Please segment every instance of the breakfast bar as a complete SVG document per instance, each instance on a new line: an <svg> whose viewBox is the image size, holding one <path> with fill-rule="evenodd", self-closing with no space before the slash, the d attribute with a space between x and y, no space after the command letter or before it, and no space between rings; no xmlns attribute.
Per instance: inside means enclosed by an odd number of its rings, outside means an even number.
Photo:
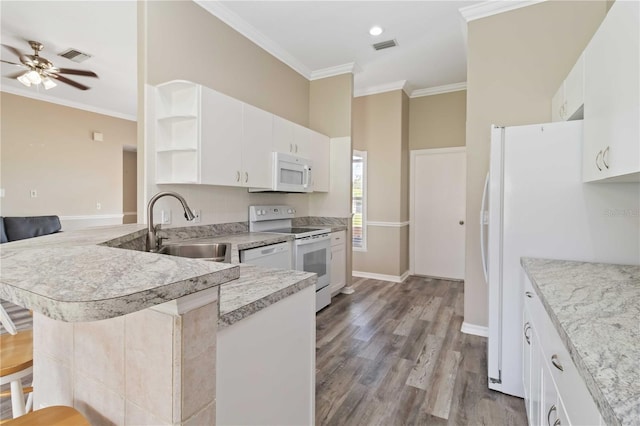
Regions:
<svg viewBox="0 0 640 426"><path fill-rule="evenodd" d="M287 309L285 299L295 295L306 301L302 309L308 310L309 324L314 324L313 295L315 274L205 261L143 252L145 230L143 225L124 225L60 233L1 245L2 272L0 278L0 298L32 310L34 314L34 409L52 405L74 406L94 424L216 424L216 387L219 325L232 330L239 323L246 329L253 314L268 315L268 309ZM308 327L302 331L308 335L310 359L314 357L315 327ZM313 383L314 372L312 364L308 375ZM226 415L233 419L234 410L227 410ZM235 330L230 338L238 340Z"/></svg>

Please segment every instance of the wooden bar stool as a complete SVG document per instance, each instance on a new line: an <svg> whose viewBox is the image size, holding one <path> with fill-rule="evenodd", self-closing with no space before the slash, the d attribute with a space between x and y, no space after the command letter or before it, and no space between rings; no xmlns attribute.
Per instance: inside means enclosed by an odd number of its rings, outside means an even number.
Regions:
<svg viewBox="0 0 640 426"><path fill-rule="evenodd" d="M22 416L4 422L2 426L92 426L83 415L73 408L64 406L52 406L37 410Z"/></svg>
<svg viewBox="0 0 640 426"><path fill-rule="evenodd" d="M4 334L0 335L0 385L10 384L10 392L12 407L12 414L13 418L20 416L31 410L32 400L32 387L23 388L22 379L33 373L33 331L29 330L17 332L14 324L4 308L0 304L0 322L10 334ZM29 395L25 405L25 393ZM10 396L3 392L0 397Z"/></svg>

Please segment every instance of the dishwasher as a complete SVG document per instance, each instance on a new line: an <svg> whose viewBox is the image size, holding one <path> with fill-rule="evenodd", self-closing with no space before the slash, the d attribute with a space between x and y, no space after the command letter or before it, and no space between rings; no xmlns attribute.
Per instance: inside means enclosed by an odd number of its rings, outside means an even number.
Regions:
<svg viewBox="0 0 640 426"><path fill-rule="evenodd" d="M275 244L249 249L240 251L240 262L255 265L273 268L284 269L288 270L292 269L292 259L291 242L285 242L281 243Z"/></svg>

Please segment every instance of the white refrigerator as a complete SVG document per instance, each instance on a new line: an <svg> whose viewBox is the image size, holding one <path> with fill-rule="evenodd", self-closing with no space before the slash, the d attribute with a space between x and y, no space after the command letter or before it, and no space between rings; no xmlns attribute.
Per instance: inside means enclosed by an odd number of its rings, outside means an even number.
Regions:
<svg viewBox="0 0 640 426"><path fill-rule="evenodd" d="M565 122L511 127L493 127L491 137L490 168L480 213L482 226L481 248L489 292L488 380L490 388L511 395L523 397L522 368L522 299L524 274L520 265L521 256L625 264L640 264L640 183L582 183L582 121Z"/></svg>

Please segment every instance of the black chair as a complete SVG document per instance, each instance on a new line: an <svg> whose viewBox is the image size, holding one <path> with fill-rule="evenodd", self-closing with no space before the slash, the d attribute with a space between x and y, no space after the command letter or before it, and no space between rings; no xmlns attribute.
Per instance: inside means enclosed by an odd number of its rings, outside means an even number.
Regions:
<svg viewBox="0 0 640 426"><path fill-rule="evenodd" d="M31 238L55 233L61 231L61 224L58 216L33 216L29 217L4 217L0 218L0 242L2 243Z"/></svg>

